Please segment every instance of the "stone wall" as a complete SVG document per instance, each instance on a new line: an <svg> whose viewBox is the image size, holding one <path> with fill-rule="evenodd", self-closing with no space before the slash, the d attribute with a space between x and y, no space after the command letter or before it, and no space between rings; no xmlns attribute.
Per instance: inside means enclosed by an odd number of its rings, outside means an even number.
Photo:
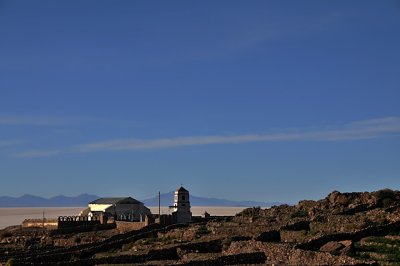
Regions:
<svg viewBox="0 0 400 266"><path fill-rule="evenodd" d="M170 225L174 223L172 216L173 215L162 214L161 216L155 215L155 223L157 223L164 226L166 225Z"/></svg>
<svg viewBox="0 0 400 266"><path fill-rule="evenodd" d="M58 219L58 228L60 229L64 228L79 227L92 227L95 225L99 225L100 223L100 217L95 217L95 216L90 219L88 217L84 216L60 216Z"/></svg>
<svg viewBox="0 0 400 266"><path fill-rule="evenodd" d="M213 259L195 261L195 260L185 264L181 264L181 265L190 266L207 266L232 265L238 265L245 264L247 265L252 264L250 265L257 264L264 264L267 259L267 258L264 253L265 252L253 252L251 253L237 253L239 254L221 256L217 258Z"/></svg>
<svg viewBox="0 0 400 266"><path fill-rule="evenodd" d="M75 259L71 261L71 256L68 252L60 253L53 252L50 256L43 255L38 257L15 261L17 265L28 265L45 263L46 265L51 263L59 265L74 265L78 266L82 265L86 266L104 264L120 264L137 263L141 264L148 263L152 261L164 261L166 265L168 261L174 260L176 261L181 259L187 252L204 253L215 253L216 255L212 258L198 261L194 260L189 260L185 265L227 265L250 264L264 263L266 259L264 252L251 252L242 254L226 255L220 255L222 248L221 240L213 240L213 241L193 243L180 245L174 247L159 249L151 249L146 254L134 255L123 255L97 258L93 258L90 256L84 256L85 258L78 259L78 256L74 257ZM86 253L83 248L83 253Z"/></svg>
<svg viewBox="0 0 400 266"><path fill-rule="evenodd" d="M338 233L321 236L304 243L298 244L296 247L300 249L309 250L318 250L324 245L329 242L334 241L340 241L347 240L358 241L365 237L374 236L382 236L386 235L390 233L400 233L400 220L389 224L376 226L372 226L353 232Z"/></svg>
<svg viewBox="0 0 400 266"><path fill-rule="evenodd" d="M83 265L91 265L89 264L85 264L85 259L89 260L95 253L104 252L112 248L120 248L125 244L133 242L143 238L156 237L157 232L164 231L164 232L178 228L188 227L187 225L177 224L163 227L158 224L150 224L150 225L139 230L117 235L100 242L83 244L75 246L54 249L51 253L46 250L30 250L26 253L14 254L12 256L15 260L17 264L15 265L32 265L43 264L47 265L56 262L69 261L73 258L79 258L82 263L83 260ZM7 261L11 256L11 254L0 255L0 260ZM103 227L110 224L104 224ZM68 229L75 229L73 228L65 228Z"/></svg>
<svg viewBox="0 0 400 266"><path fill-rule="evenodd" d="M58 224L58 220L56 219L48 219L44 218L46 219L25 219L22 224L22 227L26 228L29 227L43 227L51 229L56 228L57 228Z"/></svg>
<svg viewBox="0 0 400 266"><path fill-rule="evenodd" d="M48 235L55 235L66 234L77 233L93 231L106 230L113 229L117 226L116 225L115 223L109 223L105 224L101 224L85 225L70 227L58 228L50 231Z"/></svg>
<svg viewBox="0 0 400 266"><path fill-rule="evenodd" d="M146 222L132 222L120 221L116 221L116 226L117 230L121 233L129 232L130 231L142 229L144 227L148 225Z"/></svg>
<svg viewBox="0 0 400 266"><path fill-rule="evenodd" d="M125 233L130 231L139 230L149 225L154 223L154 220L152 216L146 215L144 221L142 222L121 221L116 221L116 227L120 233Z"/></svg>

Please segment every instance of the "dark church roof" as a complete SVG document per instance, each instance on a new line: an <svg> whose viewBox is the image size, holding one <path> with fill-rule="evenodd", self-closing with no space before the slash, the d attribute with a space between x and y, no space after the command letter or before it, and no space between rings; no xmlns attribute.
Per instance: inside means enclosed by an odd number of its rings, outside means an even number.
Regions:
<svg viewBox="0 0 400 266"><path fill-rule="evenodd" d="M180 192L188 192L188 190L187 190L181 186L177 191Z"/></svg>
<svg viewBox="0 0 400 266"><path fill-rule="evenodd" d="M90 204L134 204L141 203L135 199L134 199L131 197L112 197L110 198L100 198L96 200L89 203Z"/></svg>

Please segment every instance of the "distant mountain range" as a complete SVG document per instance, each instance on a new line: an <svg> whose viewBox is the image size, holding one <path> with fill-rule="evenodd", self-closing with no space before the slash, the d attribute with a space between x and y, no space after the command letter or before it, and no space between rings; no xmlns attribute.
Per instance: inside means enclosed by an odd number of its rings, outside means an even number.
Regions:
<svg viewBox="0 0 400 266"><path fill-rule="evenodd" d="M61 195L49 198L45 198L33 195L25 194L24 196L18 197L0 196L0 207L74 207L87 206L89 202L93 201L101 197L97 196L98 195L83 194L73 197ZM283 203L275 202L267 202L245 201L234 201L223 199L201 197L197 196L191 195L190 200L192 206L210 206L233 207L251 207L255 206L268 207L275 205L280 205ZM173 205L174 191L162 194L161 195L161 206L169 206ZM158 206L158 197L153 197L145 200L140 200L147 206Z"/></svg>
<svg viewBox="0 0 400 266"><path fill-rule="evenodd" d="M70 197L62 195L57 196L49 198L45 198L32 195L26 194L20 197L16 197L0 196L0 207L74 207L87 206L88 203L94 200L100 198L95 195L86 194L82 194L74 197Z"/></svg>
<svg viewBox="0 0 400 266"><path fill-rule="evenodd" d="M275 205L280 205L283 203L275 202L267 202L245 201L233 201L224 199L212 198L201 197L193 195L190 195L190 200L191 206L210 206L233 207L252 207L256 206L265 207L269 207ZM160 196L162 206L173 206L174 193L172 190L171 192L165 193ZM147 206L158 206L158 196L151 198L143 200L141 201Z"/></svg>

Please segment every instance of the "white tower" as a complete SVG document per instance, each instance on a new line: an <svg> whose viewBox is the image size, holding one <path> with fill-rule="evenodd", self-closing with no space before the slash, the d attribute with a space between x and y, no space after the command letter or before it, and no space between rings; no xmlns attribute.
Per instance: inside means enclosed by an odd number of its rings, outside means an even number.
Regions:
<svg viewBox="0 0 400 266"><path fill-rule="evenodd" d="M191 206L190 205L189 195L189 191L182 187L181 187L175 191L174 196L174 201L173 212L172 214L174 218L177 223L187 223L191 221L192 215L191 211L190 210Z"/></svg>

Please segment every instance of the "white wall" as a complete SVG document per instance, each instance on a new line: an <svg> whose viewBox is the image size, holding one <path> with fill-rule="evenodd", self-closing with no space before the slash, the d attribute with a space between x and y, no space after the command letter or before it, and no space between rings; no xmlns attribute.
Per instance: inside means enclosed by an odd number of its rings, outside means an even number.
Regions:
<svg viewBox="0 0 400 266"><path fill-rule="evenodd" d="M104 212L105 210L111 206L113 205L111 204L89 204L88 207L89 207L91 211L99 211Z"/></svg>
<svg viewBox="0 0 400 266"><path fill-rule="evenodd" d="M140 221L140 220L144 221L144 217L145 215L149 215L152 213L141 203L136 203L134 204L115 204L117 205L111 204L89 204L89 208L93 211L107 212L112 214L113 215L117 215L117 219L121 220Z"/></svg>

